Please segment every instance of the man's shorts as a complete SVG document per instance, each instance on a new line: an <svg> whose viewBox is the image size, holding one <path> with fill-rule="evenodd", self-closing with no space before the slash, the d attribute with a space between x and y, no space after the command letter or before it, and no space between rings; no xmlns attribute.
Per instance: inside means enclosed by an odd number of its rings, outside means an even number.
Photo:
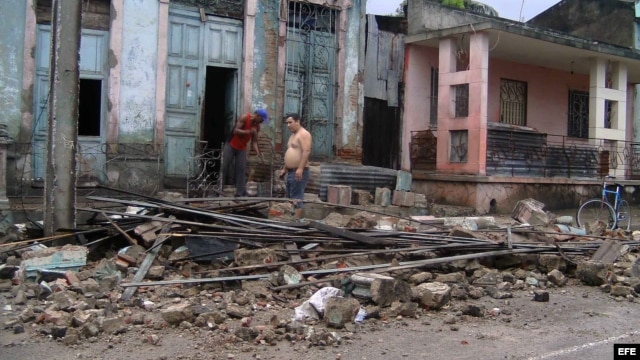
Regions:
<svg viewBox="0 0 640 360"><path fill-rule="evenodd" d="M302 179L299 181L295 179L296 169L287 169L286 180L286 198L304 200L305 189L310 177L310 173L309 168L305 168L302 175ZM299 201L295 203L295 208L303 208L303 202Z"/></svg>

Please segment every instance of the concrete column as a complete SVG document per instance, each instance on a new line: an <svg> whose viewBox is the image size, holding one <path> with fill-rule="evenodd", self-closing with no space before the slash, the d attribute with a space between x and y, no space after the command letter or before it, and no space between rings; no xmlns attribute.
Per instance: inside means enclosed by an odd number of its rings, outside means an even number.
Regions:
<svg viewBox="0 0 640 360"><path fill-rule="evenodd" d="M489 36L487 33L479 32L471 35L470 42L469 85L469 113L468 120L469 124L468 145L468 168L479 175L486 175L486 159L487 147L488 97L489 61Z"/></svg>
<svg viewBox="0 0 640 360"><path fill-rule="evenodd" d="M122 52L123 22L124 18L123 14L124 0L111 0L111 12L110 16L111 20L109 36L109 50L111 53L111 61L109 73L109 84L108 88L109 106L108 120L107 143L113 146L118 143L119 131L120 101L120 92Z"/></svg>
<svg viewBox="0 0 640 360"><path fill-rule="evenodd" d="M167 73L168 41L169 17L169 0L160 0L158 14L158 43L156 89L156 118L154 142L156 147L155 151L162 152L163 150L166 114L166 95Z"/></svg>
<svg viewBox="0 0 640 360"><path fill-rule="evenodd" d="M640 142L640 85L634 85L633 87L634 89L633 112L632 135L631 141L636 142Z"/></svg>
<svg viewBox="0 0 640 360"><path fill-rule="evenodd" d="M626 119L627 97L627 83L628 79L626 66L616 62L612 64L611 71L611 86L607 87L606 81L607 69L607 61L603 59L594 59L591 66L590 83L589 133L589 137L593 139L604 139L616 141L626 141ZM609 128L605 127L605 111L606 101L612 101L614 104L611 116L611 125Z"/></svg>
<svg viewBox="0 0 640 360"><path fill-rule="evenodd" d="M589 108L589 138L593 140L598 137L600 131L598 129L604 129L604 99L602 96L603 90L605 89L606 73L606 61L603 59L593 59L591 64L590 77L590 89L589 93L590 97Z"/></svg>
<svg viewBox="0 0 640 360"><path fill-rule="evenodd" d="M13 140L8 133L6 124L0 124L0 236L5 235L10 227L13 225L13 218L8 199L6 195L6 179L7 175L6 163L8 146L13 142Z"/></svg>
<svg viewBox="0 0 640 360"><path fill-rule="evenodd" d="M457 46L455 40L450 38L446 38L439 41L439 62L438 107L437 132L438 134L436 167L438 171L446 171L449 167L450 132L450 128L452 121L452 101L451 86L457 70L456 65L456 56Z"/></svg>
<svg viewBox="0 0 640 360"><path fill-rule="evenodd" d="M617 104L614 108L614 112L612 115L612 128L626 133L627 103L627 92L628 74L627 67L625 64L618 62L614 62L612 69L612 95ZM627 139L619 139L623 141Z"/></svg>
<svg viewBox="0 0 640 360"><path fill-rule="evenodd" d="M457 66L456 57L457 46L453 38L446 38L439 41L439 70L440 74L452 73L457 71L456 66Z"/></svg>
<svg viewBox="0 0 640 360"><path fill-rule="evenodd" d="M46 236L51 236L60 228L75 228L75 222L77 130L78 114L79 74L79 52L81 33L82 0L53 0L52 7L50 77L50 98L47 131L46 151L45 202L44 231ZM63 245L59 241L55 245Z"/></svg>

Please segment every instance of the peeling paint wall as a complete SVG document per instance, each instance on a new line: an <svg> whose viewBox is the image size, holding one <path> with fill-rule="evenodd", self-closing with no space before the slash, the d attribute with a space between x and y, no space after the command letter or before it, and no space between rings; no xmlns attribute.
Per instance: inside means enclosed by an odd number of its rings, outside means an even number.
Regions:
<svg viewBox="0 0 640 360"><path fill-rule="evenodd" d="M0 13L3 14L3 20L0 24L0 66L0 107L0 123L7 124L9 133L13 138L17 137L22 115L21 112L21 97L23 74L23 60L25 32L25 0L4 0L0 2Z"/></svg>
<svg viewBox="0 0 640 360"><path fill-rule="evenodd" d="M158 33L158 18L152 14L158 14L159 5L157 1L124 0L123 19L122 50L121 68L119 130L119 137L118 141L122 143L153 142L155 120L155 106Z"/></svg>
<svg viewBox="0 0 640 360"><path fill-rule="evenodd" d="M282 18L281 13L287 14L287 1L257 0L248 2L245 21L245 46L254 45L249 55L253 59L244 65L251 68L246 73L252 72L250 83L244 80L245 107L266 107L270 112L272 123L263 129L273 140L277 149L290 135L283 125L284 87L284 76L286 53L286 18ZM360 161L362 156L362 111L364 100L363 91L365 8L366 0L334 1L331 5L323 1L312 0L305 2L339 9L337 35L339 52L336 61L336 82L338 86L336 91L334 118L335 129L333 134L336 151L334 155L342 160L353 160ZM248 23L253 17L255 28L251 33Z"/></svg>
<svg viewBox="0 0 640 360"><path fill-rule="evenodd" d="M276 82L279 76L284 76L278 74L278 35L279 23L278 19L279 11L279 2L271 0L258 0L255 16L255 30L253 34L246 34L253 37L253 64L245 63L245 66L253 66L253 76L250 89L245 89L245 93L250 99L250 105L251 109L243 109L243 111L253 110L260 107L268 109L272 119L275 120L280 118L276 108ZM271 131L276 124L274 121L269 127L265 127L264 131Z"/></svg>
<svg viewBox="0 0 640 360"><path fill-rule="evenodd" d="M338 76L341 87L342 108L337 110L337 114L342 114L341 120L336 122L340 128L341 138L336 144L338 148L338 157L347 160L360 160L362 156L362 134L363 126L362 111L364 104L364 42L365 36L364 32L366 20L365 7L367 1L353 0L350 8L345 8L346 16L346 24L341 29L345 33L338 38L344 42L340 44L340 49L344 49L344 67Z"/></svg>

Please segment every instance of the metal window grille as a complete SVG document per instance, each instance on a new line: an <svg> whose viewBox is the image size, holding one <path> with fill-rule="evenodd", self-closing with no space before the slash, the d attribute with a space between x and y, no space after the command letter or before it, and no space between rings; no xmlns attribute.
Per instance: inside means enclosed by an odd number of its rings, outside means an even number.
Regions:
<svg viewBox="0 0 640 360"><path fill-rule="evenodd" d="M456 130L454 131L450 131L450 162L455 163L466 163L468 158L468 130Z"/></svg>
<svg viewBox="0 0 640 360"><path fill-rule="evenodd" d="M612 128L612 124L614 109L614 104L617 102L609 100L605 100L605 105L604 124L605 128L610 129Z"/></svg>
<svg viewBox="0 0 640 360"><path fill-rule="evenodd" d="M589 114L589 93L587 92L575 90L569 90L568 131L567 136L579 138L588 138Z"/></svg>
<svg viewBox="0 0 640 360"><path fill-rule="evenodd" d="M439 75L439 68L435 67L431 67L431 84L430 107L430 128L437 128L438 104L438 97Z"/></svg>
<svg viewBox="0 0 640 360"><path fill-rule="evenodd" d="M502 79L501 81L500 98L500 122L513 125L526 126L527 101L527 83L525 82Z"/></svg>
<svg viewBox="0 0 640 360"><path fill-rule="evenodd" d="M469 111L469 84L462 84L453 86L454 92L454 117L459 118L464 117L468 117Z"/></svg>

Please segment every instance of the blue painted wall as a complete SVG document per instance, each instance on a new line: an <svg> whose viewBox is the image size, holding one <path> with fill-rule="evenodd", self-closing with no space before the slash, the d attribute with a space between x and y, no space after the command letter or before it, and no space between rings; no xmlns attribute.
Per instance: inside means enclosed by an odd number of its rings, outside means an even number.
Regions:
<svg viewBox="0 0 640 360"><path fill-rule="evenodd" d="M0 25L0 90L0 123L7 124L9 133L16 139L21 121L23 64L25 29L25 0L2 0L0 3L0 14L4 15ZM31 104L27 104L27 108L30 108Z"/></svg>

